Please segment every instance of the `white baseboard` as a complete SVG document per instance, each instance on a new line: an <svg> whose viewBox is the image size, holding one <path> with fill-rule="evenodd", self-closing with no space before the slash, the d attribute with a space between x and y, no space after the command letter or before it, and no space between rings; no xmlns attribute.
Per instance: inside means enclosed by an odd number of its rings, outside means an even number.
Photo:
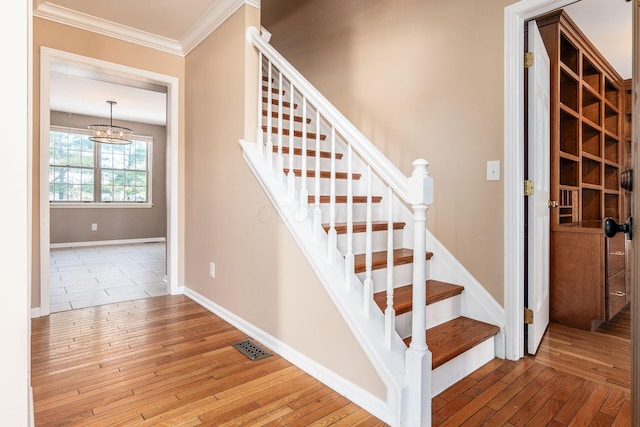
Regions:
<svg viewBox="0 0 640 427"><path fill-rule="evenodd" d="M281 356L299 368L342 395L381 420L390 424L393 417L386 402L366 391L289 346L283 342L215 303L193 290L185 286L184 295L190 298L224 320Z"/></svg>
<svg viewBox="0 0 640 427"><path fill-rule="evenodd" d="M28 401L29 409L29 427L34 427L35 425L34 405L33 396L33 389L30 385L29 388L29 397L28 395L29 403Z"/></svg>
<svg viewBox="0 0 640 427"><path fill-rule="evenodd" d="M31 318L37 318L41 317L41 308L39 307L34 307L36 308L31 308Z"/></svg>
<svg viewBox="0 0 640 427"><path fill-rule="evenodd" d="M156 237L154 238L123 239L117 240L110 240L94 241L80 242L58 243L54 243L50 244L50 248L54 249L61 248L81 247L92 246L118 245L127 244L150 243L162 242L166 242L166 237Z"/></svg>

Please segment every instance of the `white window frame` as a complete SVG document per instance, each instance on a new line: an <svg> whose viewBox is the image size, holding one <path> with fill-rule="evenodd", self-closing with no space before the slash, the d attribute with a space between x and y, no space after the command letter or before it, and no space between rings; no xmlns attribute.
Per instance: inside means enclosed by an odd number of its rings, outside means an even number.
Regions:
<svg viewBox="0 0 640 427"><path fill-rule="evenodd" d="M132 140L147 142L147 202L110 202L96 201L99 195L95 192L101 190L94 187L94 200L90 202L86 201L56 201L50 200L49 204L51 208L150 208L153 206L152 197L153 171L153 137L141 135L133 135ZM71 128L62 126L50 125L50 131L87 135L91 134L88 130L79 128ZM100 173L101 169L98 164L98 159L97 157L93 168L94 172L94 181L99 179L97 175ZM97 155L98 148L94 148L94 152Z"/></svg>

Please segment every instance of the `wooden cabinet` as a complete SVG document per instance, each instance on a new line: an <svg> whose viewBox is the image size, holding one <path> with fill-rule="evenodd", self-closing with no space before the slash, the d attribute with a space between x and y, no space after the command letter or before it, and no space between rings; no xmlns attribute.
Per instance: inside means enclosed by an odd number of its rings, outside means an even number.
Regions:
<svg viewBox="0 0 640 427"><path fill-rule="evenodd" d="M551 210L550 283L550 321L580 328L593 330L600 323L613 317L626 303L625 238L621 233L609 241L602 233L602 221L608 217L624 221L625 195L620 188L621 172L625 166L623 83L622 79L565 13L558 11L536 20L550 58L551 72L551 139L550 156L551 177L551 199L558 202L558 207Z"/></svg>

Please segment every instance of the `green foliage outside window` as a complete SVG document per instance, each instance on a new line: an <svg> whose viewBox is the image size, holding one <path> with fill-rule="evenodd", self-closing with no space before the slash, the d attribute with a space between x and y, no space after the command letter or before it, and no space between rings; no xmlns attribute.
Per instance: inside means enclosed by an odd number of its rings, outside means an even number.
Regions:
<svg viewBox="0 0 640 427"><path fill-rule="evenodd" d="M149 143L145 141L135 141L127 145L100 144L92 142L86 134L51 130L50 134L49 169L49 192L50 202L148 202L148 179Z"/></svg>

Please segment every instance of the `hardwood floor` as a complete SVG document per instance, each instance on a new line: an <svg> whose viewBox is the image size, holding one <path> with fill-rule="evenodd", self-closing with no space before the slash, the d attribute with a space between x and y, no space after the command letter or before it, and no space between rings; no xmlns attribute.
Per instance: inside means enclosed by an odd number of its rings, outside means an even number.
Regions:
<svg viewBox="0 0 640 427"><path fill-rule="evenodd" d="M381 426L385 424L276 355L254 362L239 353L230 344L247 339L245 335L184 296L165 296L64 312L32 320L32 380L36 426L84 425L89 426L130 426L163 425L171 426L290 425ZM551 324L537 355L515 362L496 359L433 398L433 426L556 426L571 425L630 426L630 379L629 340L617 336L586 332Z"/></svg>
<svg viewBox="0 0 640 427"><path fill-rule="evenodd" d="M369 414L277 355L252 362L230 345L246 339L245 335L184 296L165 296L58 313L32 320L32 377L36 426L76 425L81 426L138 426L165 425L169 426L286 425L343 425L374 426L385 425Z"/></svg>
<svg viewBox="0 0 640 427"><path fill-rule="evenodd" d="M630 340L600 333L592 333L551 323L535 357L527 357L516 362L496 359L435 397L433 401L433 425L442 426L568 426L631 426L630 375Z"/></svg>

